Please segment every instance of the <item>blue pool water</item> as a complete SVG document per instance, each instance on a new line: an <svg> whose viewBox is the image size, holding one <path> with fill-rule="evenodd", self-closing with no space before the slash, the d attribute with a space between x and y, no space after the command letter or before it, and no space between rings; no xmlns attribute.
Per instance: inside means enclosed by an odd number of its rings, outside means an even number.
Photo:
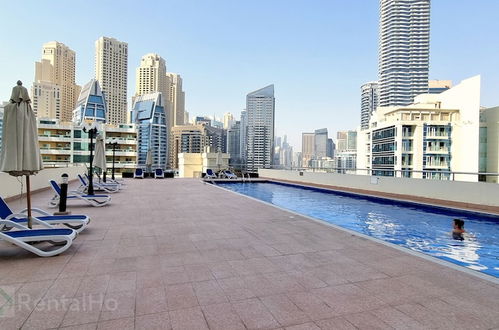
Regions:
<svg viewBox="0 0 499 330"><path fill-rule="evenodd" d="M277 183L217 183L217 185L264 201L289 210L329 222L333 224L442 259L494 276L499 278L499 216L415 204L338 192L333 192L315 188L309 188ZM463 219L468 236L464 241L454 240L450 235L453 217Z"/></svg>

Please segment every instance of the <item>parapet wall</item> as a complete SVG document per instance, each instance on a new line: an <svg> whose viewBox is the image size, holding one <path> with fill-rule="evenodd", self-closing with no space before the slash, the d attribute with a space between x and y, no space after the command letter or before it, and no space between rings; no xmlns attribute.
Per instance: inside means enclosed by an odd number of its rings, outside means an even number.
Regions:
<svg viewBox="0 0 499 330"><path fill-rule="evenodd" d="M472 182L450 181L386 177L330 173L310 172L303 172L288 170L259 169L259 178L271 179L332 189L370 195L439 205L495 213L499 213L499 184L482 182Z"/></svg>
<svg viewBox="0 0 499 330"><path fill-rule="evenodd" d="M69 181L76 180L77 178L77 174L83 174L85 171L85 167L81 166L72 166L74 167L54 168L48 168L44 169L37 174L30 177L30 184L32 193L38 190L49 188L49 180L53 179L60 183L61 179L61 175L67 172ZM10 176L9 174L0 172L0 196L6 199L14 198L26 193L26 186L25 177L18 177Z"/></svg>

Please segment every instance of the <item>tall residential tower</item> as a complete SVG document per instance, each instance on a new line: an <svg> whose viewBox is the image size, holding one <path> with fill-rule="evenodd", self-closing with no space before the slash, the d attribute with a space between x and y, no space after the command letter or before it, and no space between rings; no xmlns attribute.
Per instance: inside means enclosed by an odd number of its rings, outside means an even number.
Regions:
<svg viewBox="0 0 499 330"><path fill-rule="evenodd" d="M80 92L80 88L75 82L75 67L76 55L74 51L62 43L55 41L44 43L42 51L42 58L40 62L35 62L35 77L32 89L33 109L36 115L40 117L58 119L65 121L71 121L74 107Z"/></svg>
<svg viewBox="0 0 499 330"><path fill-rule="evenodd" d="M258 168L270 168L272 164L274 147L274 122L275 108L274 85L270 85L247 94L246 101L246 139L245 144L246 163L248 171L257 171Z"/></svg>
<svg viewBox="0 0 499 330"><path fill-rule="evenodd" d="M175 73L165 73L169 79L170 88L169 89L169 99L172 105L169 116L171 121L170 127L180 125L184 125L185 109L185 94L182 88L182 79L180 75Z"/></svg>
<svg viewBox="0 0 499 330"><path fill-rule="evenodd" d="M428 92L429 52L430 24L430 0L380 0L380 25L379 48L379 106L404 106L412 103L416 95Z"/></svg>
<svg viewBox="0 0 499 330"><path fill-rule="evenodd" d="M376 109L378 105L379 99L379 95L378 82L369 82L361 85L361 129L367 129L369 126L369 120L372 114Z"/></svg>
<svg viewBox="0 0 499 330"><path fill-rule="evenodd" d="M127 122L127 85L128 51L128 44L117 40L113 38L101 37L95 43L95 77L99 82L107 102L107 122L113 124L122 124Z"/></svg>

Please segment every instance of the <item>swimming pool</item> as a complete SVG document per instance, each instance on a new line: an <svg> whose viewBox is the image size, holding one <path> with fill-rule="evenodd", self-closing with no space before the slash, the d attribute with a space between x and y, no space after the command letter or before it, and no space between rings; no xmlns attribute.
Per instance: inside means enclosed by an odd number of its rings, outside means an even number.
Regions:
<svg viewBox="0 0 499 330"><path fill-rule="evenodd" d="M499 216L436 207L340 192L334 192L318 188L297 186L288 184L287 183L217 183L217 185L261 200L292 211L315 218L358 232L470 268L499 278ZM453 240L451 234L453 217L465 220L465 228L471 237L463 241Z"/></svg>

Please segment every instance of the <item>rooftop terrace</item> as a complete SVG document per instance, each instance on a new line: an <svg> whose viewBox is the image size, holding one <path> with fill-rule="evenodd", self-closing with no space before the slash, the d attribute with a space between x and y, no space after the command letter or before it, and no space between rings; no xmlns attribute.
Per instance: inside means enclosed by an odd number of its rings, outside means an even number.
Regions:
<svg viewBox="0 0 499 330"><path fill-rule="evenodd" d="M415 329L428 328L451 329L487 329L499 327L499 285L385 245L195 180L185 179L151 180L127 180L127 189L113 195L110 206L94 208L73 201L69 206L73 214L85 213L93 218L88 228L82 232L68 251L57 257L41 258L19 248L2 243L0 249L0 329L34 328L113 329L350 329ZM33 195L33 206L45 208L52 192L44 191ZM15 210L24 208L24 200L9 202ZM8 296L13 297L11 303L4 303Z"/></svg>

